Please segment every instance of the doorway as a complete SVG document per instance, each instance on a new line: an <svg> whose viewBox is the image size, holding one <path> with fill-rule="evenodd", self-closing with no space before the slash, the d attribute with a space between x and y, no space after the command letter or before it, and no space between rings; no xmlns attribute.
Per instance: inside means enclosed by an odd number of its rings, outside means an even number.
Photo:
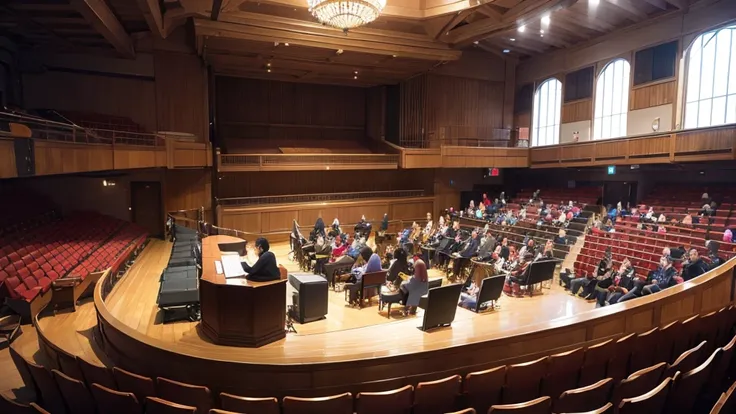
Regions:
<svg viewBox="0 0 736 414"><path fill-rule="evenodd" d="M165 223L163 217L161 186L160 182L131 182L131 201L132 221L147 230L152 237L163 237Z"/></svg>
<svg viewBox="0 0 736 414"><path fill-rule="evenodd" d="M609 205L614 206L620 201L622 203L622 207L626 208L628 202L632 206L636 205L636 199L638 183L636 182L607 182L604 184L603 205L605 206Z"/></svg>

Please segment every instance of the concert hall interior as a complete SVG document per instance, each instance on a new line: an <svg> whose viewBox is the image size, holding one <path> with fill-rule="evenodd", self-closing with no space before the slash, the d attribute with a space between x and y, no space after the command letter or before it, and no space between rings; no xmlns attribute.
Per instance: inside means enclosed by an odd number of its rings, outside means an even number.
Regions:
<svg viewBox="0 0 736 414"><path fill-rule="evenodd" d="M690 413L736 413L736 245L732 234L736 229L736 0L6 0L0 8L0 414L124 414L195 413L199 414Z"/></svg>

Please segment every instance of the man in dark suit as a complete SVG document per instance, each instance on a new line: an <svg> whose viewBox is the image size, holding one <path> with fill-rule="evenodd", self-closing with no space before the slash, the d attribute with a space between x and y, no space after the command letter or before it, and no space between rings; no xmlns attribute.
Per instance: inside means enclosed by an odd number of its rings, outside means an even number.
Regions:
<svg viewBox="0 0 736 414"><path fill-rule="evenodd" d="M276 261L275 255L269 251L269 242L264 238L258 238L255 242L255 249L258 259L252 266L245 262L241 263L244 270L247 274L246 279L259 282L271 281L280 279L280 273Z"/></svg>

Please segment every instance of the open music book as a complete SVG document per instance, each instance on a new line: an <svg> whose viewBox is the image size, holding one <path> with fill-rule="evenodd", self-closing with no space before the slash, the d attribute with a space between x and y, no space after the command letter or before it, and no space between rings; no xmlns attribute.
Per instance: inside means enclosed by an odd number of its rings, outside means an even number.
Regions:
<svg viewBox="0 0 736 414"><path fill-rule="evenodd" d="M235 252L230 253L228 252L223 252L221 256L221 262L223 267L225 278L233 278L246 276L246 273L243 268L241 264L240 256Z"/></svg>

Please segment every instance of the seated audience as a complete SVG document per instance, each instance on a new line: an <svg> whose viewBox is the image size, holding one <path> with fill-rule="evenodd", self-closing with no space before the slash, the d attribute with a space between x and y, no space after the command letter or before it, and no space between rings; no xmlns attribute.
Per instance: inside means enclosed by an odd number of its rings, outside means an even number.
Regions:
<svg viewBox="0 0 736 414"><path fill-rule="evenodd" d="M543 249L540 253L538 253L534 260L542 260L553 259L554 257L554 245L552 241L553 240L547 240Z"/></svg>
<svg viewBox="0 0 736 414"><path fill-rule="evenodd" d="M685 225L690 226L693 224L693 219L692 215L688 212L683 218L681 222L681 224Z"/></svg>
<svg viewBox="0 0 736 414"><path fill-rule="evenodd" d="M280 273L276 261L275 255L269 251L270 247L269 242L264 238L261 237L256 239L255 244L255 252L258 257L257 261L252 266L245 262L241 262L243 269L247 274L246 279L253 281L262 282L276 280L280 280Z"/></svg>
<svg viewBox="0 0 736 414"><path fill-rule="evenodd" d="M619 299L633 288L635 277L635 270L627 257L623 261L616 272L609 278L599 282L596 288L597 300L596 307L600 307L617 303Z"/></svg>
<svg viewBox="0 0 736 414"><path fill-rule="evenodd" d="M727 261L719 256L718 257L718 253L720 246L719 242L714 241L710 241L706 247L708 248L710 261L711 262L709 270L711 270L725 263Z"/></svg>
<svg viewBox="0 0 736 414"><path fill-rule="evenodd" d="M351 272L351 276L345 287L349 292L349 303L354 304L360 299L358 295L360 288L360 282L364 274L369 273L378 272L382 270L380 257L377 254L373 253L365 264L362 266L354 268Z"/></svg>
<svg viewBox="0 0 736 414"><path fill-rule="evenodd" d="M724 232L722 240L727 243L732 243L733 235L731 230L730 229L726 229Z"/></svg>
<svg viewBox="0 0 736 414"><path fill-rule="evenodd" d="M646 295L658 292L676 284L674 277L676 276L676 271L672 265L672 259L669 257L663 257L660 262L660 267L656 270L652 276L651 283L642 288L642 295Z"/></svg>
<svg viewBox="0 0 736 414"><path fill-rule="evenodd" d="M417 260L414 264L414 275L408 280L401 283L400 288L407 296L405 304L406 306L406 314L415 314L421 297L428 292L428 277L426 265L422 260Z"/></svg>
<svg viewBox="0 0 736 414"><path fill-rule="evenodd" d="M383 233L384 233L388 230L389 220L388 215L389 214L385 213L382 220L381 225L379 230Z"/></svg>
<svg viewBox="0 0 736 414"><path fill-rule="evenodd" d="M409 268L407 260L407 254L405 250L401 248L398 248L394 250L392 259L389 266L387 276L387 282L392 284L396 287L398 287L402 280L399 276L400 273L409 274Z"/></svg>
<svg viewBox="0 0 736 414"><path fill-rule="evenodd" d="M496 241L492 234L491 230L489 228L485 233L485 237L481 240L480 245L478 249L477 256L477 261L487 261L491 260L492 253L494 252L496 245Z"/></svg>
<svg viewBox="0 0 736 414"><path fill-rule="evenodd" d="M682 275L683 281L688 281L707 272L709 269L709 265L700 257L698 252L696 248L691 248L688 253L688 259L683 264Z"/></svg>
<svg viewBox="0 0 736 414"><path fill-rule="evenodd" d="M523 257L524 256L528 253L532 255L533 258L536 254L536 247L534 239L530 238L529 238L525 244L521 249L518 254Z"/></svg>
<svg viewBox="0 0 736 414"><path fill-rule="evenodd" d="M467 241L464 248L453 255L454 259L453 268L453 274L455 278L459 277L463 268L467 265L470 258L476 255L479 245L478 233L474 230L471 234L471 237Z"/></svg>
<svg viewBox="0 0 736 414"><path fill-rule="evenodd" d="M599 263L595 275L587 275L589 276L584 278L582 277L570 280L570 293L586 299L592 299L594 295L594 290L598 282L610 276L612 268L612 254L611 249L609 246L605 252L604 257ZM578 291L582 288L582 290L578 295Z"/></svg>

